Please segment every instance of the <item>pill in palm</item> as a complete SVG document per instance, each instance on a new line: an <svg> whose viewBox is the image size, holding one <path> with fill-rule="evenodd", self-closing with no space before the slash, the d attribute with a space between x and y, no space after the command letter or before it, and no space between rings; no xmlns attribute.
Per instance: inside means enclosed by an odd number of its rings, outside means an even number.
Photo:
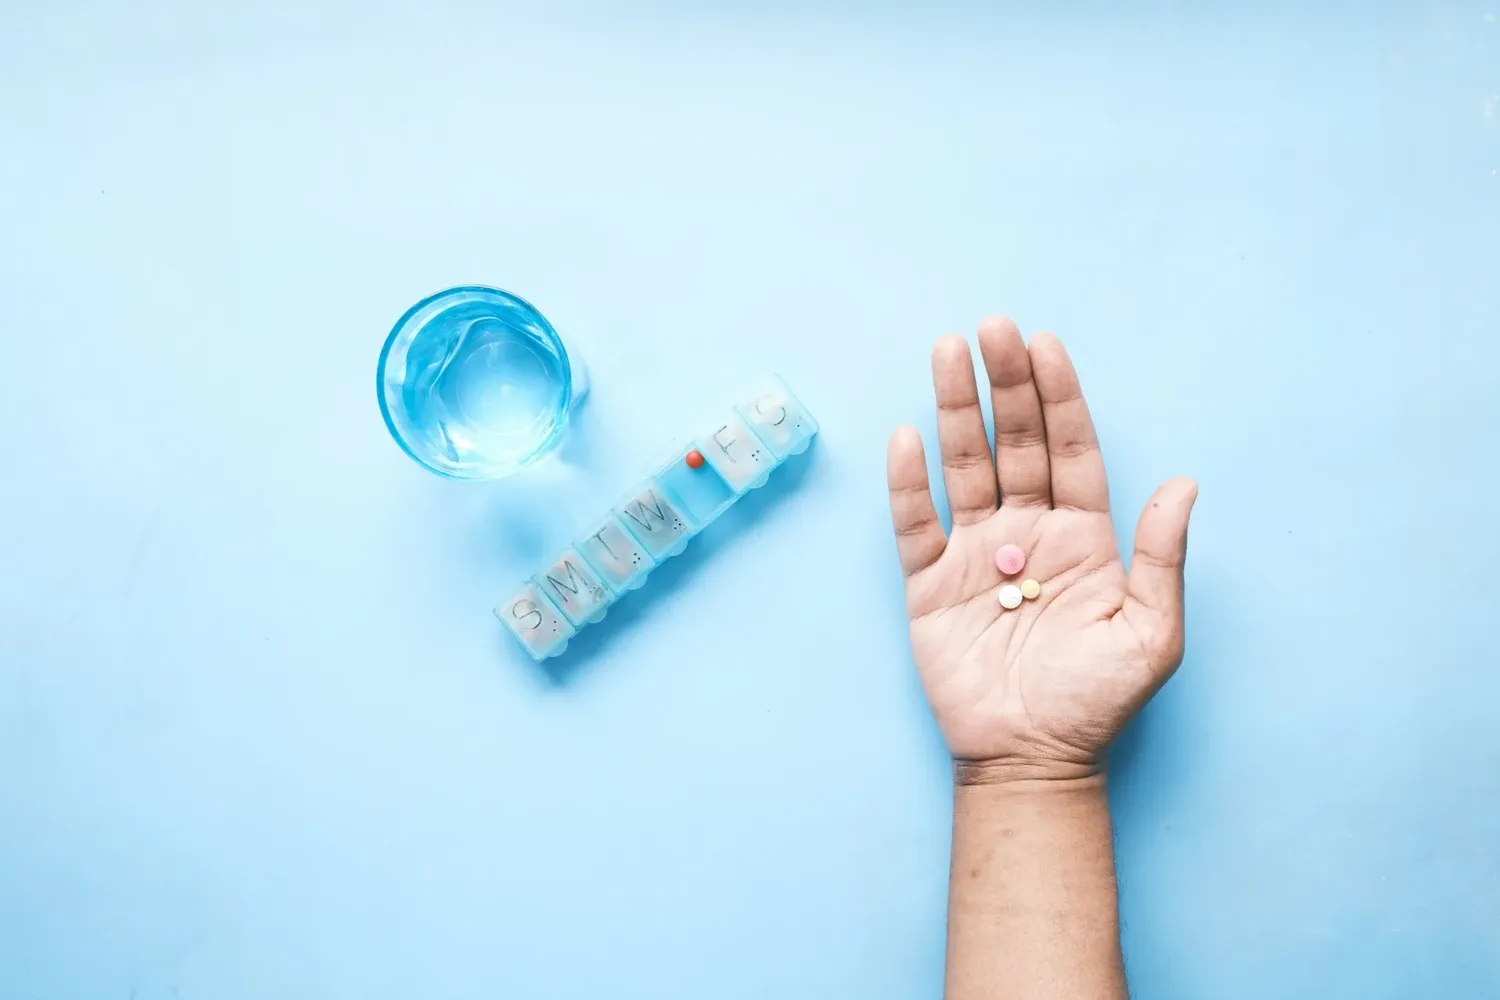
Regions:
<svg viewBox="0 0 1500 1000"><path fill-rule="evenodd" d="M1020 588L1012 584L1008 584L1001 587L998 594L999 603L1006 609L1014 609L1020 606L1024 597Z"/></svg>
<svg viewBox="0 0 1500 1000"><path fill-rule="evenodd" d="M1034 579L1026 579L1020 585L1020 592L1024 598L1030 600L1035 599L1039 596L1041 589L1040 584Z"/></svg>
<svg viewBox="0 0 1500 1000"><path fill-rule="evenodd" d="M1019 573L1025 567L1026 557L1020 546L1013 544L1004 544L996 552L995 559L997 567L1003 574L1012 575Z"/></svg>

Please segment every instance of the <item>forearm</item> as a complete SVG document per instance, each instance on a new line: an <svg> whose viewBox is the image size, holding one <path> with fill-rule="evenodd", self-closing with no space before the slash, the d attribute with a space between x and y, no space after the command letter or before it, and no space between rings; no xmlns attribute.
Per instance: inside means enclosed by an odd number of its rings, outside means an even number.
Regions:
<svg viewBox="0 0 1500 1000"><path fill-rule="evenodd" d="M1104 775L1070 779L1030 779L1010 782L968 783L962 769L956 782L948 929L946 1000L1123 1000L1127 997L1120 946L1111 826Z"/></svg>

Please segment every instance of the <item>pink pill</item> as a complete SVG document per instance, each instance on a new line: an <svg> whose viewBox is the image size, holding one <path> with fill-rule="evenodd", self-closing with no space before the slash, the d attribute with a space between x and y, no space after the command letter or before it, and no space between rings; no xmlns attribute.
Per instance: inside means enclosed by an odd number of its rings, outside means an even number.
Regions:
<svg viewBox="0 0 1500 1000"><path fill-rule="evenodd" d="M1025 552L1016 544L1007 544L1002 546L996 551L995 560L997 567L1003 574L1012 575L1019 573L1024 568L1026 561Z"/></svg>

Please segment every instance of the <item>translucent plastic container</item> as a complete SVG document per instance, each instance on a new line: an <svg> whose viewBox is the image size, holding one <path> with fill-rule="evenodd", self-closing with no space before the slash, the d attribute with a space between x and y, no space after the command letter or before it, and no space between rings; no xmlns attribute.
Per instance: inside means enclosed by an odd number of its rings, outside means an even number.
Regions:
<svg viewBox="0 0 1500 1000"><path fill-rule="evenodd" d="M495 608L495 614L536 661L561 654L577 631L602 619L616 601L642 586L653 569L683 551L693 537L714 522L742 496L765 483L776 469L810 446L820 426L785 383L773 376L764 380L667 454L651 473L612 504L549 563Z"/></svg>

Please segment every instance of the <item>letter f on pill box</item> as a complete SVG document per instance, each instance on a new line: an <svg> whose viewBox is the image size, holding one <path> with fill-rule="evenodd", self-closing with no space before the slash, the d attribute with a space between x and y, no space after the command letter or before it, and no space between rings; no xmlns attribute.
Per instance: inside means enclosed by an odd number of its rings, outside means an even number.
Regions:
<svg viewBox="0 0 1500 1000"><path fill-rule="evenodd" d="M716 420L711 430L695 440L696 447L712 467L738 494L764 482L770 471L777 463L775 454L747 425L737 411L729 411Z"/></svg>

